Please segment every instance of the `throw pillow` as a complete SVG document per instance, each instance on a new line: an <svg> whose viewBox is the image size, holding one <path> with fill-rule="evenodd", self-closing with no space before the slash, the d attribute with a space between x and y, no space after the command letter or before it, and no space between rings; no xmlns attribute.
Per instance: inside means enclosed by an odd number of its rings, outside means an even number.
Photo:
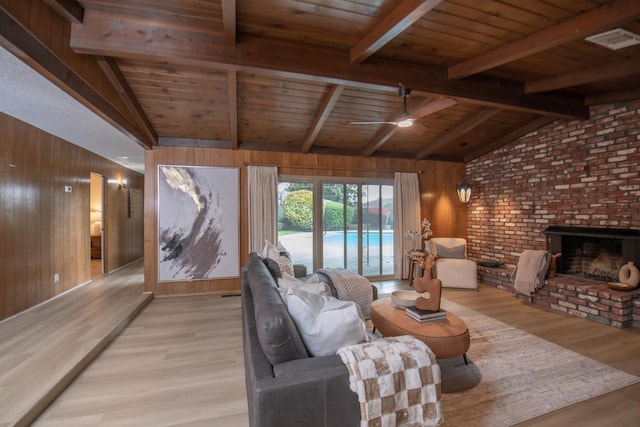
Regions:
<svg viewBox="0 0 640 427"><path fill-rule="evenodd" d="M284 246L279 242L277 246L270 242L265 239L265 246L263 249L263 258L269 258L273 259L277 263L282 274L286 272L293 276L294 274L293 264L291 260L291 256Z"/></svg>
<svg viewBox="0 0 640 427"><path fill-rule="evenodd" d="M442 258L446 258L465 259L465 246L464 244L452 247L447 247L440 244L436 244L436 252L438 257Z"/></svg>
<svg viewBox="0 0 640 427"><path fill-rule="evenodd" d="M305 281L297 278L285 272L282 277L277 279L277 282L280 289L284 291L288 289L295 289L319 295L332 296L329 287L326 283L319 281L318 276L314 275Z"/></svg>
<svg viewBox="0 0 640 427"><path fill-rule="evenodd" d="M289 312L295 323L309 353L314 356L321 356L334 355L340 347L361 343L369 340L363 316L358 305L351 301L344 301L331 297L317 295L289 288L284 296Z"/></svg>
<svg viewBox="0 0 640 427"><path fill-rule="evenodd" d="M276 281L282 276L280 268L277 262L274 260L270 258L263 258L263 262L271 274L275 281Z"/></svg>

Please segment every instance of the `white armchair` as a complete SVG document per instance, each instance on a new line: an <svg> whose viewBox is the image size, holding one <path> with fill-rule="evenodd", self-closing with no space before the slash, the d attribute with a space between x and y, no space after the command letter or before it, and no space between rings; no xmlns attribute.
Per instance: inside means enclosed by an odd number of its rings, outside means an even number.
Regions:
<svg viewBox="0 0 640 427"><path fill-rule="evenodd" d="M444 237L432 238L426 242L426 250L429 251L435 250L438 257L435 263L435 276L442 281L442 287L454 288L477 289L477 267L476 262L467 258L467 244L466 240L462 238Z"/></svg>

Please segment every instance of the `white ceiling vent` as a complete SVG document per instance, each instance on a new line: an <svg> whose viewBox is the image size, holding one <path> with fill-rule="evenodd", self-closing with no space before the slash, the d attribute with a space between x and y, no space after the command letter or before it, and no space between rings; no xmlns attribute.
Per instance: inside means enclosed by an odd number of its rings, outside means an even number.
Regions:
<svg viewBox="0 0 640 427"><path fill-rule="evenodd" d="M619 49L635 45L640 43L640 35L631 32L621 28L618 28L613 30L587 37L586 40L595 43L613 50Z"/></svg>

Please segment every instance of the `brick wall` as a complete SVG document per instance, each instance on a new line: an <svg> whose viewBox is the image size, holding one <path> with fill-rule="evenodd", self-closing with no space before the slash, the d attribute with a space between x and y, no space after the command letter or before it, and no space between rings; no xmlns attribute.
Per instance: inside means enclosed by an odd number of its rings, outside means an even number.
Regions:
<svg viewBox="0 0 640 427"><path fill-rule="evenodd" d="M472 258L497 260L509 267L514 267L523 249L546 249L544 230L551 225L587 227L640 229L640 100L632 102L603 105L592 107L590 120L581 121L559 120L504 147L467 163L467 176L473 184L474 190L468 212L468 251Z"/></svg>
<svg viewBox="0 0 640 427"><path fill-rule="evenodd" d="M640 100L633 102L596 106L591 109L591 119L584 121L557 121L500 149L467 163L467 175L474 189L468 212L468 251L471 258L497 260L503 264L500 268L477 267L481 283L512 292L511 273L524 249L546 249L545 229L551 225L583 227L640 229ZM532 303L621 328L632 326L640 328L640 290L627 293L608 289L605 283L559 276L550 280L527 300Z"/></svg>

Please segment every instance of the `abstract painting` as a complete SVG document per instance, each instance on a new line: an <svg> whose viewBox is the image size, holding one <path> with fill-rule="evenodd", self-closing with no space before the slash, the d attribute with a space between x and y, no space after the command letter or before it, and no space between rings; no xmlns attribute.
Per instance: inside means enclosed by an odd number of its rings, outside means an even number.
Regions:
<svg viewBox="0 0 640 427"><path fill-rule="evenodd" d="M159 239L158 256L158 265L159 281L179 281L239 277L239 173L238 168L197 167L158 165L158 235Z"/></svg>

